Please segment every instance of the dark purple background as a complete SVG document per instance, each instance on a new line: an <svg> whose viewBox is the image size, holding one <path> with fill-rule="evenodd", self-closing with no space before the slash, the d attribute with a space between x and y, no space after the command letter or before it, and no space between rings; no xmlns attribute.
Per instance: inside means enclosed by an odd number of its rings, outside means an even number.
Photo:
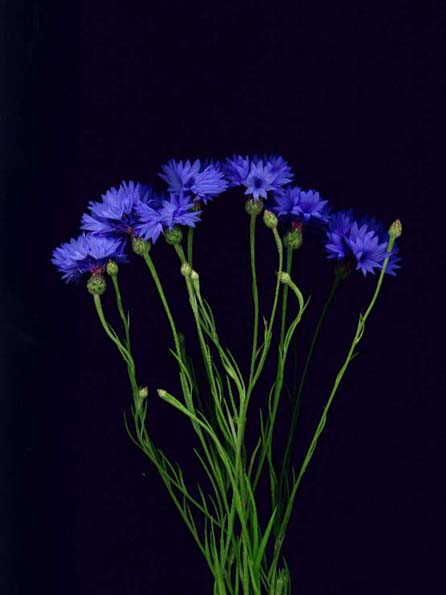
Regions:
<svg viewBox="0 0 446 595"><path fill-rule="evenodd" d="M26 2L19 0L4 7L7 68L2 156L2 330L6 331L2 357L9 382L3 396L4 496L0 583L4 595L75 595L210 594L212 584L207 568L156 474L125 433L123 415L130 403L125 371L118 356L101 331L89 296L82 287L65 286L48 261L55 246L75 235L86 204L123 179L151 181L168 158L223 157L234 152L278 152L289 160L301 185L318 189L336 208L353 207L389 223L398 215L404 223L403 267L397 278L387 279L356 359L332 408L327 427L301 488L285 547L298 595L349 595L427 593L441 591L439 525L443 520L439 492L444 466L444 383L434 347L435 295L444 267L439 241L444 190L437 194L433 153L440 70L440 13L435 1L415 10L408 1L392 1L381 11L374 3L302 2L160 2ZM210 206L196 237L196 262L203 288L236 355L245 361L252 315L247 254L247 221L241 196L233 192ZM151 389L149 420L158 443L193 476L192 434L180 416L155 398L155 387L176 388L166 321L143 263L135 259L121 274L125 302L131 308L141 382ZM354 329L357 313L366 305L375 281L357 274L340 291L323 332L305 393L297 456L303 452ZM306 344L330 282L331 269L316 241L306 240L294 273L305 295L313 295L299 341ZM181 328L191 328L177 261L162 241L153 251ZM276 265L270 233L259 230L259 277L265 287L272 283ZM112 309L111 295L105 295L105 308Z"/></svg>

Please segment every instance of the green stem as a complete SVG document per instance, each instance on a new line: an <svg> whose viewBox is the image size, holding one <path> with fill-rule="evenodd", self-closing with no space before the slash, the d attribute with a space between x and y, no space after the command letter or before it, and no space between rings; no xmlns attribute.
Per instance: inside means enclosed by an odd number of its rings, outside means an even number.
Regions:
<svg viewBox="0 0 446 595"><path fill-rule="evenodd" d="M298 488L315 450L320 436L325 426L328 413L335 395L346 371L355 354L354 349L361 339L365 329L365 324L373 308L379 294L383 280L389 257L387 257L384 262L380 274L373 296L364 314L360 315L355 334L343 364L340 369L337 375L333 386L306 454L297 478L294 483L287 505L286 510L279 528L278 537L279 542L282 543L291 514ZM390 238L387 249L390 253L394 243L394 238ZM277 562L281 547L277 547L273 564Z"/></svg>
<svg viewBox="0 0 446 595"><path fill-rule="evenodd" d="M156 286L166 314L170 325L174 341L175 346L175 350L179 358L181 358L181 348L177 330L173 318L171 311L167 302L166 297L154 264L147 250L145 250L143 254L144 261L145 261L149 269Z"/></svg>
<svg viewBox="0 0 446 595"><path fill-rule="evenodd" d="M188 226L187 233L187 260L191 267L193 266L193 242L194 230L192 227Z"/></svg>
<svg viewBox="0 0 446 595"><path fill-rule="evenodd" d="M124 311L119 285L118 279L117 275L112 275L112 280L115 292L118 310L121 318L124 325L126 338L126 347L130 350L130 337L128 319Z"/></svg>
<svg viewBox="0 0 446 595"><path fill-rule="evenodd" d="M280 344L283 345L284 334L286 322L287 304L288 293L289 289L287 284L283 289L282 300L282 316L281 321L280 340ZM287 247L286 254L286 271L289 275L291 272L293 254L294 250L290 247Z"/></svg>
<svg viewBox="0 0 446 595"><path fill-rule="evenodd" d="M250 257L252 280L252 291L254 310L254 321L253 332L252 351L248 386L251 384L254 372L257 350L259 315L259 302L257 280L256 269L255 246L255 235L257 215L253 214L250 217Z"/></svg>
<svg viewBox="0 0 446 595"><path fill-rule="evenodd" d="M289 470L291 454L291 449L300 409L301 396L308 369L310 364L315 346L323 323L336 291L340 283L340 277L336 275L331 286L329 293L322 310L316 327L312 339L306 358L295 400L292 403L292 412L289 432L283 460L283 464L281 468L279 494L283 496L284 483L289 474Z"/></svg>

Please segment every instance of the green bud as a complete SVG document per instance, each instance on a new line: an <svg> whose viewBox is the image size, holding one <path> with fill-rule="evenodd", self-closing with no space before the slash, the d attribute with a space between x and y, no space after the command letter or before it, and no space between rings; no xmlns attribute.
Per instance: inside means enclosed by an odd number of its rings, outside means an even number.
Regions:
<svg viewBox="0 0 446 595"><path fill-rule="evenodd" d="M289 274L287 272L283 272L283 271L279 273L279 279L283 284L288 285L291 283L291 279Z"/></svg>
<svg viewBox="0 0 446 595"><path fill-rule="evenodd" d="M301 247L303 242L303 238L301 229L292 229L286 233L283 239L284 246L291 249L295 250Z"/></svg>
<svg viewBox="0 0 446 595"><path fill-rule="evenodd" d="M112 277L118 275L119 269L118 265L115 261L109 260L107 263L106 267L106 271L108 275Z"/></svg>
<svg viewBox="0 0 446 595"><path fill-rule="evenodd" d="M176 225L170 230L166 230L165 233L165 238L166 242L170 245L177 245L181 243L183 237L183 233L181 229L178 225Z"/></svg>
<svg viewBox="0 0 446 595"><path fill-rule="evenodd" d="M160 398L165 398L167 396L167 392L163 389L157 389L157 392Z"/></svg>
<svg viewBox="0 0 446 595"><path fill-rule="evenodd" d="M93 273L90 277L87 282L87 289L91 295L101 295L105 293L106 287L106 281L102 273L98 272L97 273Z"/></svg>
<svg viewBox="0 0 446 595"><path fill-rule="evenodd" d="M397 218L391 225L388 231L389 235L389 237L395 239L399 238L402 234L402 225L401 221Z"/></svg>
<svg viewBox="0 0 446 595"><path fill-rule="evenodd" d="M200 293L200 286L199 279L199 275L196 270L192 270L190 274L190 279L192 283L193 287L196 292L196 293Z"/></svg>
<svg viewBox="0 0 446 595"><path fill-rule="evenodd" d="M257 216L261 213L264 207L264 202L260 199L255 200L251 198L246 201L245 205L245 209L248 214Z"/></svg>
<svg viewBox="0 0 446 595"><path fill-rule="evenodd" d="M272 229L277 227L278 222L277 218L273 212L268 210L265 210L263 214L263 220L265 224L268 228Z"/></svg>
<svg viewBox="0 0 446 595"><path fill-rule="evenodd" d="M133 236L132 239L132 248L135 254L143 256L142 255L144 254L150 250L151 245L149 241L147 241L140 237Z"/></svg>
<svg viewBox="0 0 446 595"><path fill-rule="evenodd" d="M139 399L143 399L147 398L148 394L148 388L146 387L140 387L139 389L138 396L141 398Z"/></svg>
<svg viewBox="0 0 446 595"><path fill-rule="evenodd" d="M185 277L190 277L192 270L193 270L190 264L186 261L182 263L180 270L181 274Z"/></svg>
<svg viewBox="0 0 446 595"><path fill-rule="evenodd" d="M278 595L283 595L287 592L288 582L288 578L285 569L280 569L278 577L276 583L276 588L274 592Z"/></svg>

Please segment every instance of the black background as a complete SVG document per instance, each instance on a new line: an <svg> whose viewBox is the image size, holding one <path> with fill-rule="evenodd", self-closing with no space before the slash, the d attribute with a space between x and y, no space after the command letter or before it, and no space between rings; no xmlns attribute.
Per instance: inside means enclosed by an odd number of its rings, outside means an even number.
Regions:
<svg viewBox="0 0 446 595"><path fill-rule="evenodd" d="M443 590L440 566L443 556L441 490L444 471L444 389L441 345L436 349L435 332L443 321L437 301L444 271L442 189L436 185L434 138L439 123L435 111L444 82L440 68L441 10L438 4L395 1L386 3L193 1L107 2L17 2L1 7L4 27L1 172L2 186L2 371L2 508L0 592L13 595L210 594L213 585L205 564L155 472L124 431L123 416L130 403L124 367L100 328L89 296L83 288L63 284L49 261L54 247L78 234L78 224L88 202L125 179L154 182L161 164L170 158L223 157L233 153L280 153L292 164L298 184L318 189L337 208L353 207L360 213L371 213L387 224L398 216L403 220L402 268L397 278L387 279L356 358L333 406L326 429L302 485L284 548L299 595L431 593ZM196 234L196 265L228 344L245 364L251 321L246 217L242 197L233 191L210 205ZM156 387L176 388L166 321L143 263L135 259L121 273L125 301L131 309L141 383L149 385L150 421L154 436L172 458L183 461L189 477L197 471L191 455L192 434L178 414L156 399ZM342 286L323 331L305 395L296 457L302 455L355 326L357 314L366 305L375 281L357 274ZM298 255L294 275L311 304L299 340L305 346L330 283L331 269L317 242L309 238ZM189 330L189 315L175 255L161 240L152 251L181 328ZM276 263L270 233L259 229L259 266L266 312ZM111 294L104 296L105 308L112 310Z"/></svg>

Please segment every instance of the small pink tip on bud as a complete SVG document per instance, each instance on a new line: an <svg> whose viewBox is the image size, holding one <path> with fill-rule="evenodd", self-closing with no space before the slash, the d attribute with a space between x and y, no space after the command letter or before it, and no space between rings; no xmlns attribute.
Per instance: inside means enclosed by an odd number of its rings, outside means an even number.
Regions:
<svg viewBox="0 0 446 595"><path fill-rule="evenodd" d="M273 229L277 227L278 221L278 220L276 216L272 211L266 210L265 209L263 216L263 220L265 224L268 228Z"/></svg>
<svg viewBox="0 0 446 595"><path fill-rule="evenodd" d="M91 275L87 282L87 286L88 292L92 295L101 295L105 293L106 287L106 281L102 273L96 272Z"/></svg>
<svg viewBox="0 0 446 595"><path fill-rule="evenodd" d="M115 261L111 260L110 259L107 263L106 267L106 271L109 276L113 277L118 275L119 269L118 265Z"/></svg>
<svg viewBox="0 0 446 595"><path fill-rule="evenodd" d="M169 231L169 229L165 231L165 239L168 245L177 245L181 243L183 237L183 233L181 229L178 225L176 225L171 229Z"/></svg>
<svg viewBox="0 0 446 595"><path fill-rule="evenodd" d="M389 237L395 239L399 238L402 234L402 224L400 220L396 219L391 225L388 232L389 233Z"/></svg>
<svg viewBox="0 0 446 595"><path fill-rule="evenodd" d="M143 255L150 250L151 245L149 241L147 241L140 237L134 236L132 238L132 248L134 253L141 256Z"/></svg>
<svg viewBox="0 0 446 595"><path fill-rule="evenodd" d="M302 229L302 225L300 228L296 227L292 227L292 229L286 233L283 239L284 246L293 250L295 250L301 247L303 242Z"/></svg>
<svg viewBox="0 0 446 595"><path fill-rule="evenodd" d="M245 204L245 208L246 212L250 215L258 216L262 211L264 207L264 202L260 199L256 200L252 198L251 198L247 200Z"/></svg>

